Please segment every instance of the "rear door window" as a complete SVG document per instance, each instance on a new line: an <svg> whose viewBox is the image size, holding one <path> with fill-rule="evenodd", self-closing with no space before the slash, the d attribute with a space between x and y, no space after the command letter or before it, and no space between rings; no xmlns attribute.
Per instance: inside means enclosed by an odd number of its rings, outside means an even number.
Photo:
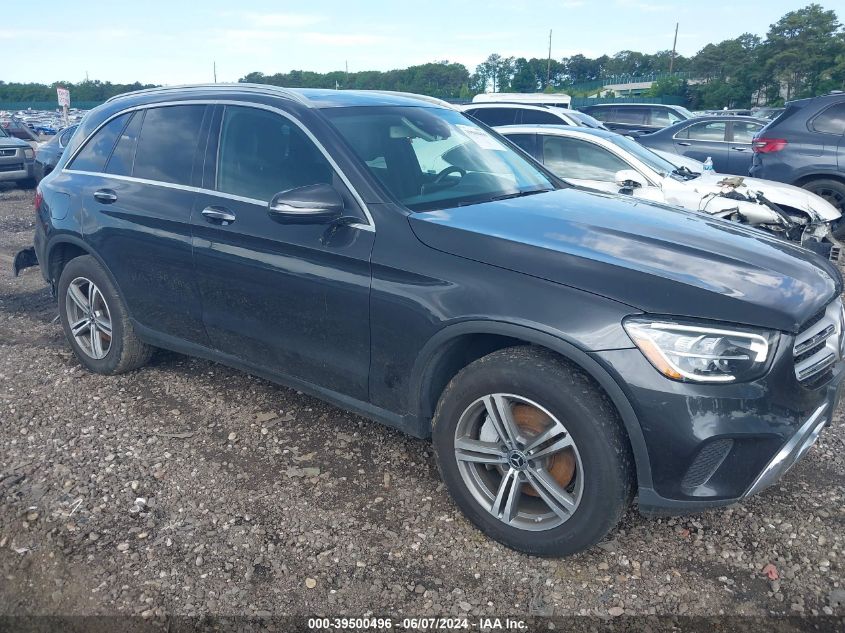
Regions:
<svg viewBox="0 0 845 633"><path fill-rule="evenodd" d="M586 108L582 111L586 112L595 119L602 122L609 121L615 121L616 108L611 108L598 107L594 108Z"/></svg>
<svg viewBox="0 0 845 633"><path fill-rule="evenodd" d="M622 107L616 109L614 117L610 122L634 125L645 125L648 113L648 108L641 107L621 108Z"/></svg>
<svg viewBox="0 0 845 633"><path fill-rule="evenodd" d="M77 154L69 165L69 169L99 173L103 172L107 161L120 135L131 115L127 113L114 118L99 129Z"/></svg>
<svg viewBox="0 0 845 633"><path fill-rule="evenodd" d="M839 103L828 108L814 118L811 123L812 129L818 132L841 135L845 132L845 103Z"/></svg>
<svg viewBox="0 0 845 633"><path fill-rule="evenodd" d="M468 110L467 113L471 116L491 127L495 126L512 125L516 123L516 116L519 110L515 108L478 108Z"/></svg>
<svg viewBox="0 0 845 633"><path fill-rule="evenodd" d="M191 184L193 163L205 109L205 105L180 105L152 108L146 111L137 144L132 175L139 178L162 182L185 185Z"/></svg>
<svg viewBox="0 0 845 633"><path fill-rule="evenodd" d="M734 121L732 127L733 142L738 143L750 144L757 133L763 128L763 124L751 122L739 121Z"/></svg>
<svg viewBox="0 0 845 633"><path fill-rule="evenodd" d="M536 156L536 134L510 134L505 137L533 157Z"/></svg>
<svg viewBox="0 0 845 633"><path fill-rule="evenodd" d="M697 124L687 127L676 137L702 141L725 141L725 137L727 125L726 121L711 121Z"/></svg>

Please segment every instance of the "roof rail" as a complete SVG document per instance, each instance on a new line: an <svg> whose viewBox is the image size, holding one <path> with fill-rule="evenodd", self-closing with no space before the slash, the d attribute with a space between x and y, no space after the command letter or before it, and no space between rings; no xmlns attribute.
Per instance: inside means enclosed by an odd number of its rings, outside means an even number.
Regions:
<svg viewBox="0 0 845 633"><path fill-rule="evenodd" d="M286 97L309 107L312 105L310 101L300 93L281 87L266 84L244 83L214 83L210 84L190 84L167 86L161 86L133 91L114 96L108 99L106 103L119 99L145 94L154 94L159 92L176 91L195 88L206 90L219 90L244 89L251 91Z"/></svg>

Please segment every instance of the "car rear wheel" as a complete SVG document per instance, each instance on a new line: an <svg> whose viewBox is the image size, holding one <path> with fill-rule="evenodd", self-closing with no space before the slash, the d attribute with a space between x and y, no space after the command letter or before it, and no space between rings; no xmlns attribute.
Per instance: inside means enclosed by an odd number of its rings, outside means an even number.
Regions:
<svg viewBox="0 0 845 633"><path fill-rule="evenodd" d="M514 347L494 352L463 369L446 387L438 405L433 424L433 438L439 469L453 499L468 519L488 535L514 549L535 555L562 556L582 551L602 539L616 524L631 501L634 477L629 443L614 408L585 374L553 354L534 347Z"/></svg>
<svg viewBox="0 0 845 633"><path fill-rule="evenodd" d="M834 206L845 216L845 183L831 179L818 179L804 183L802 187L828 201ZM845 239L845 222L841 219L835 222L833 226L833 232L835 237L840 240Z"/></svg>
<svg viewBox="0 0 845 633"><path fill-rule="evenodd" d="M59 309L60 317L65 334L77 358L90 371L102 374L120 374L147 364L154 349L141 341L135 333L122 300L106 272L93 256L87 255L71 260L62 271L58 286Z"/></svg>

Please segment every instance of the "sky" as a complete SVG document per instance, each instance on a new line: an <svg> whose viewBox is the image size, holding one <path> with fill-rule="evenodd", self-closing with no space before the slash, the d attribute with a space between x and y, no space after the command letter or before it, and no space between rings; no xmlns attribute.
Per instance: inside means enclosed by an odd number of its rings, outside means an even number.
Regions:
<svg viewBox="0 0 845 633"><path fill-rule="evenodd" d="M778 0L554 0L427 0L423 2L400 0L312 0L299 2L260 0L124 1L42 0L26 9L26 20L8 19L0 27L0 80L44 82L96 79L118 83L182 84L212 81L215 61L218 81L236 81L253 70L270 74L298 69L322 72L333 70L384 70L440 60L464 63L470 71L493 51L505 56L547 57L549 29L553 30L551 55L558 59L579 53L592 57L627 49L650 53L671 48L675 23L680 22L677 49L684 56L692 55L704 46L748 32L764 36L770 25L787 12L806 6L809 2ZM827 9L839 4L820 0Z"/></svg>

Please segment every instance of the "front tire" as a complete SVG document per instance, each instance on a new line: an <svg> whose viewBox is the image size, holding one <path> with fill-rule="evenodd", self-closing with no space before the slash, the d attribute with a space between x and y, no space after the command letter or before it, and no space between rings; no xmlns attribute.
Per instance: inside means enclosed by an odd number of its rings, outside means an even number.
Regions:
<svg viewBox="0 0 845 633"><path fill-rule="evenodd" d="M565 556L580 552L600 541L618 522L633 497L634 472L630 446L614 407L582 371L546 350L527 346L503 349L479 359L457 374L442 393L433 421L433 442L441 475L453 499L467 518L487 535L515 550L542 556Z"/></svg>
<svg viewBox="0 0 845 633"><path fill-rule="evenodd" d="M835 207L845 216L845 183L832 179L815 179L800 185L805 189L821 197L832 204ZM845 223L841 218L834 223L832 228L834 236L840 240L845 239Z"/></svg>
<svg viewBox="0 0 845 633"><path fill-rule="evenodd" d="M86 255L72 259L65 267L58 282L59 314L65 334L78 360L90 371L101 374L113 375L127 372L147 364L154 349L141 341L135 333L120 295L106 272L93 256Z"/></svg>

